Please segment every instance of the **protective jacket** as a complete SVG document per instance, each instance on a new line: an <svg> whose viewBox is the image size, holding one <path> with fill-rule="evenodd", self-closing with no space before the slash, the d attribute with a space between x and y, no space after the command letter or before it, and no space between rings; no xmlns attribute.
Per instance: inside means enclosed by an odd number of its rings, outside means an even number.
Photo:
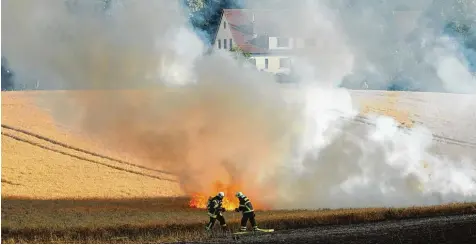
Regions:
<svg viewBox="0 0 476 245"><path fill-rule="evenodd" d="M217 196L209 198L207 208L209 217L216 218L217 216L217 215L221 214L221 212L225 211L223 207L222 209L222 200L220 197Z"/></svg>
<svg viewBox="0 0 476 245"><path fill-rule="evenodd" d="M253 206L252 205L250 201L247 196L241 196L243 197L239 197L239 204L238 211L240 211L244 213L249 213L254 212Z"/></svg>

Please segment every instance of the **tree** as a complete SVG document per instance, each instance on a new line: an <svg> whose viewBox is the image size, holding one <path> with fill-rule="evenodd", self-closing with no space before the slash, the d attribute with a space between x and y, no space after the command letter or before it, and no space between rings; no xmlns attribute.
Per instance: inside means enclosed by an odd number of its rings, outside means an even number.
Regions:
<svg viewBox="0 0 476 245"><path fill-rule="evenodd" d="M251 53L243 51L243 50L236 46L232 48L231 49L230 51L235 53L236 57L240 57L239 56L246 58L244 59L250 59L251 55Z"/></svg>
<svg viewBox="0 0 476 245"><path fill-rule="evenodd" d="M9 90L13 90L14 88L14 82L13 77L14 79L14 73L8 67L8 63L6 58L2 56L1 61L1 89L2 91Z"/></svg>
<svg viewBox="0 0 476 245"><path fill-rule="evenodd" d="M205 33L207 41L211 44L214 40L213 39L216 32L220 23L222 13L223 9L232 8L242 8L242 3L238 0L183 0L186 8L189 10L189 20L193 27L204 33Z"/></svg>
<svg viewBox="0 0 476 245"><path fill-rule="evenodd" d="M194 14L203 9L205 6L204 0L186 0L186 5L192 14Z"/></svg>

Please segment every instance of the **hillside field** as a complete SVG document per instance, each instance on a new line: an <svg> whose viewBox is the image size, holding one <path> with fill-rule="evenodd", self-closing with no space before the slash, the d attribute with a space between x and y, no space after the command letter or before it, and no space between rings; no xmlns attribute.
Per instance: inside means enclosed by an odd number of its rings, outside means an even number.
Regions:
<svg viewBox="0 0 476 245"><path fill-rule="evenodd" d="M28 92L2 92L2 243L33 242L61 243L78 242L86 243L161 242L210 241L203 228L208 218L203 210L188 208L188 202L175 175L156 165L145 164L139 156L113 151L97 138L86 136L57 121L69 121L61 115L52 115L52 111L41 109L43 105L47 108L53 105L43 103L53 97L66 98L89 92L32 91ZM360 107L362 117L371 112L392 116L405 127L423 124L432 130L436 144L433 150L437 153L456 159L464 155L476 160L476 96L451 94L368 91L352 91L352 98ZM382 208L327 210L300 210L258 211L257 217L261 227L268 227L283 230L318 227L323 225L338 224L344 225L387 220L476 213L476 203L461 203L427 207L415 207L406 209ZM239 214L227 212L226 216L232 229L237 229ZM291 90L284 92L292 94Z"/></svg>

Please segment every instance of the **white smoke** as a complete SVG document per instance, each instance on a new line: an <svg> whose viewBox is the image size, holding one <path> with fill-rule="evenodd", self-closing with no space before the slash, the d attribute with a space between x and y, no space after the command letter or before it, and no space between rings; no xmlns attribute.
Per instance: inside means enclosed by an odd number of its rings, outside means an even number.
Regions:
<svg viewBox="0 0 476 245"><path fill-rule="evenodd" d="M441 83L446 91L455 92L474 93L476 82L470 72L467 63L447 36L430 31L413 15L413 25L398 32L392 26L392 10L398 3L393 3L389 6L375 2L323 1L308 1L299 8L297 21L301 30L316 30L312 34L318 38L317 46L297 55L297 59L305 64L305 69L313 72L300 73L303 85L300 97L304 106L302 112L304 124L294 159L284 164L282 171L270 178L270 182L278 185L278 198L272 196L278 208L326 208L427 205L459 201L476 201L476 159L466 156L460 156L461 161L450 160L431 150L434 144L430 130L424 126L416 126L411 129L402 129L393 118L375 115L367 120L373 127L351 122L360 109L351 101L349 92L335 87L346 76L365 71L375 73L367 79L378 78L382 84L387 83L386 78L391 77L394 69L417 76L426 88L439 88ZM424 47L411 45L428 39L432 42ZM416 3L409 5L417 8L426 7L430 3L421 1L418 7ZM352 8L345 7L344 3L352 4ZM411 32L412 39L407 38ZM424 109L417 113L425 113ZM330 83L334 88L329 88Z"/></svg>
<svg viewBox="0 0 476 245"><path fill-rule="evenodd" d="M460 93L468 93L472 94L476 93L476 78L469 69L468 61L463 57L458 43L450 37L444 36L438 40L438 44L433 50L433 52L428 54L427 61L430 61L437 73L438 77L442 80L445 90L449 92Z"/></svg>
<svg viewBox="0 0 476 245"><path fill-rule="evenodd" d="M353 122L359 110L349 91L338 87L345 79L362 77L384 87L399 74L409 74L420 82L421 89L474 92L474 78L470 78L466 62L447 37L432 30L420 18L431 2L421 1L412 5L420 12L409 18L410 24L397 31L393 11L398 6L397 1L287 1L283 5L299 11L274 19L277 30L317 39L316 46L295 52L295 62L300 81L300 88L282 89L269 76L244 67L224 51L204 56L206 48L197 35L190 29L177 1L120 1L105 15L92 10L97 1L75 1L84 5L73 13L66 11L63 0L42 1L4 0L2 4L6 26L2 48L13 69L22 74L40 76L44 81L74 88L152 88L144 106L137 108L135 102L140 99L116 95L103 98L77 98L72 107L52 98L56 118L70 118L82 110L79 126L86 132L108 140L110 148L123 144L127 151L150 158L149 164L158 164L180 174L186 191L207 190L213 181L238 177L244 181L244 191L269 190L273 193L253 193L253 198L263 197L275 208L319 208L422 205L456 201L476 201L474 158L457 161L442 157L432 150L432 134L428 128L417 126L409 130L400 129L393 119L381 116L369 118L367 124ZM184 93L169 93L162 84L184 86Z"/></svg>

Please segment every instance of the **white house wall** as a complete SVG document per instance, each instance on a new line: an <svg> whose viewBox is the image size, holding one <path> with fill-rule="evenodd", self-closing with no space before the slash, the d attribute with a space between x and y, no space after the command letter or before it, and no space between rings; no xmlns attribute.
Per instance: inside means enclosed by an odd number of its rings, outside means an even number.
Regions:
<svg viewBox="0 0 476 245"><path fill-rule="evenodd" d="M269 49L273 50L274 48L275 50L292 49L294 46L294 39L292 38L288 38L289 40L289 46L287 47L278 47L278 38L276 37L269 37Z"/></svg>
<svg viewBox="0 0 476 245"><path fill-rule="evenodd" d="M276 56L278 55L268 56L254 55L250 58L252 58L256 60L256 67L258 70L262 70L267 72L276 73L285 73L289 72L289 68L280 68L280 59L283 58L291 58L288 56ZM266 68L266 59L268 59L268 68ZM291 63L292 65L292 60Z"/></svg>
<svg viewBox="0 0 476 245"><path fill-rule="evenodd" d="M227 44L227 46L226 50L230 50L229 41L231 39L232 39L232 35L230 29L229 30L230 27L227 21L226 20L225 16L223 16L218 30L217 35L215 39L214 48L216 49L220 49L218 45L219 39L221 43L221 49L225 49L224 48L223 40L226 40ZM234 40L232 40L232 45L234 47L236 46ZM226 26L226 28L224 28L224 24L225 22L227 23Z"/></svg>
<svg viewBox="0 0 476 245"><path fill-rule="evenodd" d="M282 50L306 48L305 38L298 38L292 37L294 38L289 38L289 46L287 47L278 47L278 38L276 37L269 37L269 49L272 50Z"/></svg>

